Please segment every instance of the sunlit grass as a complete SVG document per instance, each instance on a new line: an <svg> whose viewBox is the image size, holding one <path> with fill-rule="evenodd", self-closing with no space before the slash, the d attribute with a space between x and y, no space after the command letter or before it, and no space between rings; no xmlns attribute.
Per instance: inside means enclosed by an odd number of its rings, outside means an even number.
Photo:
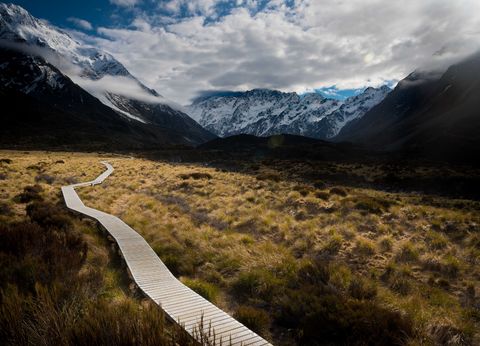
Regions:
<svg viewBox="0 0 480 346"><path fill-rule="evenodd" d="M327 199L317 198L314 192L304 193L295 190L296 183L288 181L257 180L255 175L219 171L207 167L134 159L111 163L116 169L103 185L76 189L86 205L116 215L142 235L171 270L184 281L207 292L218 289L220 298L215 303L229 312L233 300L270 302L294 281L304 261L316 261L320 258L328 258L336 268L330 280L347 293L353 273L375 282L379 289L375 301L403 312L413 318L422 335L433 340L433 325L448 323L468 334L468 321L463 316L465 305L458 293L480 287L476 267L480 261L479 230L470 226L479 220L478 211L463 211L420 204L422 198L405 195L390 195L380 191L356 189L345 196L334 194ZM97 162L106 158L89 154L43 153L49 160L14 152L2 152L3 156L15 160L11 165L2 164L0 171L9 176L0 182L0 202L10 203L16 210L16 216L0 216L5 219L18 219L23 206L13 202L13 198L25 185L34 184L39 172L25 168L41 161L51 162L42 173L57 177L51 185L40 181L46 200L56 200L65 179L77 176L79 182L91 180L104 171L104 166ZM354 194L396 201L389 208L375 213L342 204L342 200ZM86 265L105 265L102 240L85 230L92 248ZM182 179L179 174L208 173L212 179ZM117 281L115 271L106 275L107 286L113 291ZM448 289L439 284L440 277L449 281ZM58 160L64 160L65 164L54 164Z"/></svg>

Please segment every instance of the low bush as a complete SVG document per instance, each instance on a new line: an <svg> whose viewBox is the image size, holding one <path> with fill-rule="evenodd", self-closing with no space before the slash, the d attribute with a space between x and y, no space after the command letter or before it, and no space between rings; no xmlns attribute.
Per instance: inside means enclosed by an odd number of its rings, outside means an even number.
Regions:
<svg viewBox="0 0 480 346"><path fill-rule="evenodd" d="M450 282L446 279L442 277L437 280L437 285L440 287L448 287L450 286Z"/></svg>
<svg viewBox="0 0 480 346"><path fill-rule="evenodd" d="M192 178L196 180L203 179L211 179L214 177L210 174L208 173L204 173L194 172L196 173L184 174L179 174L178 177L184 180L188 180L188 179Z"/></svg>
<svg viewBox="0 0 480 346"><path fill-rule="evenodd" d="M329 199L331 195L330 194L329 192L322 191L319 191L315 192L315 197L320 199L327 200Z"/></svg>
<svg viewBox="0 0 480 346"><path fill-rule="evenodd" d="M168 205L175 205L179 207L182 211L186 212L190 212L191 208L183 197L177 196L156 196L155 199L159 201Z"/></svg>
<svg viewBox="0 0 480 346"><path fill-rule="evenodd" d="M63 178L63 180L66 184L70 185L77 184L78 182L78 177L74 176L73 177L65 178Z"/></svg>
<svg viewBox="0 0 480 346"><path fill-rule="evenodd" d="M253 164L250 166L250 170L251 169L255 171L261 170L259 169L261 168L260 164Z"/></svg>
<svg viewBox="0 0 480 346"><path fill-rule="evenodd" d="M356 246L356 251L357 251L362 254L367 255L371 255L375 254L376 250L376 247L372 240L362 237L358 237L355 242Z"/></svg>
<svg viewBox="0 0 480 346"><path fill-rule="evenodd" d="M62 160L58 160L54 163L59 164L63 164L66 163Z"/></svg>
<svg viewBox="0 0 480 346"><path fill-rule="evenodd" d="M201 281L197 280L191 280L187 278L183 278L181 282L191 289L204 298L213 303L215 303L217 299L219 294L219 290L217 286L211 283Z"/></svg>
<svg viewBox="0 0 480 346"><path fill-rule="evenodd" d="M332 254L333 254L337 253L340 249L342 245L343 241L343 237L339 234L333 234L327 241L323 246L323 250Z"/></svg>
<svg viewBox="0 0 480 346"><path fill-rule="evenodd" d="M260 181L269 180L275 182L279 182L281 179L279 175L275 174L264 174L256 176L256 179Z"/></svg>
<svg viewBox="0 0 480 346"><path fill-rule="evenodd" d="M358 210L362 210L366 211L370 213L380 213L388 210L391 205L395 205L396 203L395 201L377 197L363 196L354 196L343 199L341 202L343 206L350 206Z"/></svg>
<svg viewBox="0 0 480 346"><path fill-rule="evenodd" d="M419 251L414 245L411 241L405 241L400 244L399 243L399 248L397 254L396 253L396 258L401 261L413 261L417 260L420 255Z"/></svg>
<svg viewBox="0 0 480 346"><path fill-rule="evenodd" d="M343 197L347 196L348 192L346 188L339 186L334 186L329 190L330 194L334 194L339 195Z"/></svg>
<svg viewBox="0 0 480 346"><path fill-rule="evenodd" d="M24 187L24 192L19 194L14 197L14 200L19 203L28 203L32 201L43 201L44 197L39 194L44 191L42 187L40 185L36 184L37 185L31 185Z"/></svg>
<svg viewBox="0 0 480 346"><path fill-rule="evenodd" d="M1 173L0 176L0 180L6 180L8 178L8 174Z"/></svg>
<svg viewBox="0 0 480 346"><path fill-rule="evenodd" d="M14 160L8 159L0 159L0 163L4 163L11 164L13 161Z"/></svg>
<svg viewBox="0 0 480 346"><path fill-rule="evenodd" d="M35 202L26 206L26 210L27 216L29 216L32 221L37 223L43 227L53 227L59 230L65 231L69 227L72 225L72 221L64 209L47 202Z"/></svg>
<svg viewBox="0 0 480 346"><path fill-rule="evenodd" d="M393 241L391 237L392 236L383 236L379 241L381 247L383 251L391 251L391 250L393 246Z"/></svg>
<svg viewBox="0 0 480 346"><path fill-rule="evenodd" d="M53 184L51 183L55 182L56 178L57 177L46 174L40 174L36 177L35 178L35 182L44 182L48 184Z"/></svg>
<svg viewBox="0 0 480 346"><path fill-rule="evenodd" d="M377 289L376 285L360 277L356 277L351 280L348 288L348 292L351 297L361 300L370 299L374 298L377 294Z"/></svg>
<svg viewBox="0 0 480 346"><path fill-rule="evenodd" d="M316 180L313 185L316 189L320 190L324 190L328 188L327 187L326 183L320 180Z"/></svg>
<svg viewBox="0 0 480 346"><path fill-rule="evenodd" d="M309 193L314 191L315 190L313 187L305 185L296 185L298 186L294 186L293 189L294 191L298 191L302 196L307 196Z"/></svg>
<svg viewBox="0 0 480 346"><path fill-rule="evenodd" d="M334 285L306 285L296 290L287 289L279 301L279 307L275 315L277 323L287 328L292 328L297 331L297 336L301 344L314 344L320 340L328 344L385 345L398 344L414 335L414 328L411 320L399 312L383 307L374 301L352 300L345 297Z"/></svg>
<svg viewBox="0 0 480 346"><path fill-rule="evenodd" d="M271 320L267 312L262 310L258 310L251 306L241 305L234 311L233 317L248 328L264 338L269 336L269 329Z"/></svg>
<svg viewBox="0 0 480 346"><path fill-rule="evenodd" d="M12 212L12 207L6 203L0 203L0 215L5 215L3 216L10 215Z"/></svg>

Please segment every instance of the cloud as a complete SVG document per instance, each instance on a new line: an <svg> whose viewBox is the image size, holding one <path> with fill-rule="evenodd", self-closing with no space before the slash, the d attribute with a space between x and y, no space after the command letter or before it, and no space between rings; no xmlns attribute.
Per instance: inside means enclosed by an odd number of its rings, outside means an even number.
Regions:
<svg viewBox="0 0 480 346"><path fill-rule="evenodd" d="M442 0L407 0L400 2L369 0L343 2L328 0L271 1L267 3L253 0L230 2L215 0L173 0L161 2L159 13L143 12L139 9L134 12L134 19L129 27L100 28L96 31L101 37L92 37L88 42L110 52L134 75L149 87L153 87L161 94L184 104L207 90L222 90L243 91L254 88L268 88L301 93L335 86L339 90L378 87L393 80L400 80L419 67L434 64L439 70L479 46L480 28L480 2L471 0L458 1ZM428 60L443 47L453 47L442 59ZM368 54L372 57L367 63L364 57Z"/></svg>
<svg viewBox="0 0 480 346"><path fill-rule="evenodd" d="M111 4L124 7L132 7L138 4L142 3L142 0L109 0Z"/></svg>
<svg viewBox="0 0 480 346"><path fill-rule="evenodd" d="M92 24L85 20L84 20L77 18L71 17L66 20L72 22L78 27L87 30L93 30Z"/></svg>
<svg viewBox="0 0 480 346"><path fill-rule="evenodd" d="M60 57L54 52L48 48L44 48L39 46L35 46L22 43L18 43L3 39L0 39L0 46L25 53L34 55L39 56L43 58L51 64L59 69L63 73L69 75L77 75L81 73L81 68L75 65Z"/></svg>

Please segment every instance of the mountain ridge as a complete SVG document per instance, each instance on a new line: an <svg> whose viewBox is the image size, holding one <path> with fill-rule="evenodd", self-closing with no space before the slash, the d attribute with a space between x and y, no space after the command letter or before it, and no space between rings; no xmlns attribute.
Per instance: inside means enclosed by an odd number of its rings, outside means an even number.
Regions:
<svg viewBox="0 0 480 346"><path fill-rule="evenodd" d="M3 85L33 96L47 103L49 98L57 100L67 79L80 87L128 122L137 121L153 126L160 126L184 133L186 137L181 142L197 145L216 137L205 130L185 113L171 107L163 97L154 90L147 87L140 82L119 62L110 54L92 47L87 47L76 41L63 31L44 23L30 15L27 11L17 5L0 3L0 27L1 53L5 62L0 67L0 79ZM122 83L135 88L135 93L142 94L140 98L121 93ZM77 96L69 99L76 99L75 107L82 107L83 100ZM26 72L21 75L12 70L14 64L16 69ZM12 59L23 60L23 65L15 64ZM109 85L117 84L114 91L107 90ZM65 99L68 95L64 95L59 99Z"/></svg>
<svg viewBox="0 0 480 346"><path fill-rule="evenodd" d="M390 88L384 86L378 89L368 87L363 93L349 98L344 101L324 97L317 93L307 94L303 98L295 93L285 93L277 90L255 89L244 92L221 96L201 97L186 107L190 112L190 116L205 128L221 137L225 137L244 133L259 136L268 136L281 133L285 133L327 140L335 136L346 123L362 116L367 111L380 102L390 92Z"/></svg>

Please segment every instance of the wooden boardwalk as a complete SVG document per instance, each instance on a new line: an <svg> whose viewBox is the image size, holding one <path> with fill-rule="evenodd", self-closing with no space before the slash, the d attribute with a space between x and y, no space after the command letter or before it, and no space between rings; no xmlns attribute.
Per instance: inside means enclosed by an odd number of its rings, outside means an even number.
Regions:
<svg viewBox="0 0 480 346"><path fill-rule="evenodd" d="M177 280L171 273L144 239L136 232L121 220L114 216L85 206L75 192L76 187L101 184L115 169L105 161L101 161L108 169L93 181L62 187L62 192L68 208L97 220L115 240L133 278L137 286L144 294L162 307L168 319L183 326L190 335L200 340L199 327L203 317L204 335L208 333L209 325L213 331L208 338L217 345L233 345L256 346L270 345L268 342Z"/></svg>

